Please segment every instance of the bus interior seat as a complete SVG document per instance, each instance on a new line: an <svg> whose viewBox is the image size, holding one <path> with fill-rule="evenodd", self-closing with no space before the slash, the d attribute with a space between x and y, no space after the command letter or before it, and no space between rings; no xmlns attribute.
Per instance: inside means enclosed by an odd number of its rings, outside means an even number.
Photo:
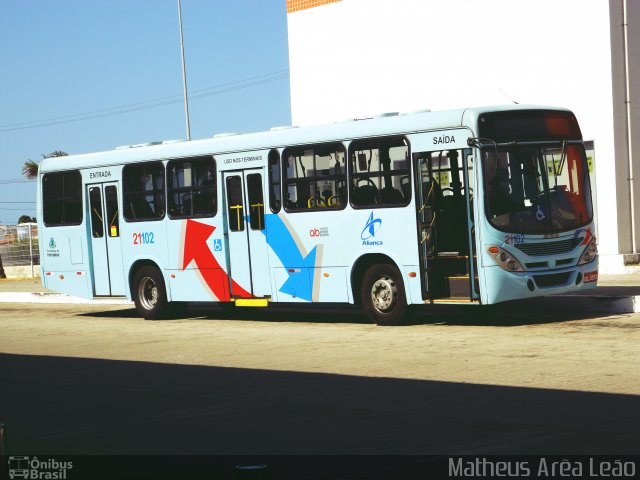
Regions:
<svg viewBox="0 0 640 480"><path fill-rule="evenodd" d="M187 198L185 198L184 200L183 198L182 213L184 215L191 215L192 211L192 203L191 199Z"/></svg>
<svg viewBox="0 0 640 480"><path fill-rule="evenodd" d="M380 198L382 204L400 204L404 202L404 196L400 191L393 187L388 186L383 188L380 192Z"/></svg>
<svg viewBox="0 0 640 480"><path fill-rule="evenodd" d="M367 184L356 188L354 191L354 196L353 203L356 205L377 204L378 190L375 186Z"/></svg>
<svg viewBox="0 0 640 480"><path fill-rule="evenodd" d="M406 200L410 198L410 184L408 183L402 183L401 186L403 198Z"/></svg>
<svg viewBox="0 0 640 480"><path fill-rule="evenodd" d="M130 215L132 219L150 218L155 216L154 212L150 205L144 198L139 197L137 198L132 198L129 204Z"/></svg>

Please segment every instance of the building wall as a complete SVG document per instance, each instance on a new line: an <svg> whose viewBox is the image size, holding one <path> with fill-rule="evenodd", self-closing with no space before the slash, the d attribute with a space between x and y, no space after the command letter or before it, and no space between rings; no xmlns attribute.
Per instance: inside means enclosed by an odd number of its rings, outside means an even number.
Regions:
<svg viewBox="0 0 640 480"><path fill-rule="evenodd" d="M610 0L612 59L613 98L614 109L616 174L618 245L620 253L637 253L640 242L640 221L632 221L632 204L635 204L635 218L640 219L640 102L636 103L640 94L640 1L626 0L628 32L627 41L625 45L624 20L625 0ZM629 179L633 179L633 195L631 191L631 183ZM635 230L635 247L632 231ZM625 61L625 55L628 59L628 65ZM630 161L633 166L630 172ZM632 194L635 199L632 203Z"/></svg>
<svg viewBox="0 0 640 480"><path fill-rule="evenodd" d="M288 15L292 118L295 125L318 124L390 111L408 111L427 108L436 110L482 105L512 103L566 106L576 113L585 138L595 142L600 252L607 254L623 253L618 244L618 218L624 216L618 209L616 191L622 172L616 170L615 156L620 150L619 133L614 135L614 87L611 73L620 66L612 64L612 48L618 48L610 23L610 6L608 0L537 0L533 1L490 0L338 0L325 5L293 11ZM612 0L611 15L615 13L615 3L623 0ZM634 12L640 3L633 0Z"/></svg>

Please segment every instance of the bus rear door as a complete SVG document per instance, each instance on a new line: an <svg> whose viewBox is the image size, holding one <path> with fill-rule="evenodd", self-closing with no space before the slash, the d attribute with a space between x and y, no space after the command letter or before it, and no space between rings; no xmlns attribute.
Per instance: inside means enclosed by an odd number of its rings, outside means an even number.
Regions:
<svg viewBox="0 0 640 480"><path fill-rule="evenodd" d="M254 297L263 298L271 295L267 247L265 231L265 206L263 188L264 169L259 168L239 171L223 172L223 183L225 191L226 225L226 230L228 242L229 260L228 271L231 285L229 286L232 298L243 298Z"/></svg>
<svg viewBox="0 0 640 480"><path fill-rule="evenodd" d="M95 296L122 296L126 294L122 260L122 256L119 223L119 206L118 183L113 182L86 185L90 223L92 266L93 283Z"/></svg>

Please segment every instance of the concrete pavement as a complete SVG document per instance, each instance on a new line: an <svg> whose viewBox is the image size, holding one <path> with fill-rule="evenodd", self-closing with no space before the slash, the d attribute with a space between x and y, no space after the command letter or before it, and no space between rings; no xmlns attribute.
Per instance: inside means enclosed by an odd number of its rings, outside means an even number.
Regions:
<svg viewBox="0 0 640 480"><path fill-rule="evenodd" d="M91 300L54 292L43 287L40 278L17 279L0 279L0 303L61 303L68 304L72 303L79 304L133 304L122 298L103 298Z"/></svg>

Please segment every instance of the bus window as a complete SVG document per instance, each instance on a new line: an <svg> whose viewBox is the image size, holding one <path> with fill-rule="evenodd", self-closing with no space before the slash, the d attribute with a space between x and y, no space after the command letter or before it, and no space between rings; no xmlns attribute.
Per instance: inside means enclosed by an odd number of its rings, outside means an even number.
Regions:
<svg viewBox="0 0 640 480"><path fill-rule="evenodd" d="M350 147L350 168L351 176L350 191L351 205L357 208L369 208L375 206L405 206L411 201L411 188L409 164L409 148L406 139L401 137L353 142Z"/></svg>
<svg viewBox="0 0 640 480"><path fill-rule="evenodd" d="M283 154L283 167L284 181L286 189L285 210L291 212L313 209L321 210L328 209L343 209L346 205L346 177L345 150L343 145L339 143L293 148L285 150Z"/></svg>
<svg viewBox="0 0 640 480"><path fill-rule="evenodd" d="M104 235L104 229L103 214L101 192L100 187L91 187L89 190L89 200L91 212L91 229L93 238L102 238Z"/></svg>
<svg viewBox="0 0 640 480"><path fill-rule="evenodd" d="M168 213L170 218L180 218L214 216L217 210L216 201L216 187L215 164L213 157L201 157L188 159L169 161L167 168L167 195Z"/></svg>
<svg viewBox="0 0 640 480"><path fill-rule="evenodd" d="M124 218L128 221L153 220L158 220L164 218L164 169L161 162L138 165L128 165L123 168L124 212Z"/></svg>
<svg viewBox="0 0 640 480"><path fill-rule="evenodd" d="M262 186L262 174L249 174L247 177L247 185L249 209L249 214L250 226L252 230L264 230L264 200Z"/></svg>
<svg viewBox="0 0 640 480"><path fill-rule="evenodd" d="M280 173L279 154L277 150L270 150L268 159L269 167L269 182L270 208L273 213L279 213L281 206L281 184Z"/></svg>
<svg viewBox="0 0 640 480"><path fill-rule="evenodd" d="M227 199L229 225L230 231L244 231L244 211L242 195L242 181L239 175L226 177Z"/></svg>
<svg viewBox="0 0 640 480"><path fill-rule="evenodd" d="M82 224L82 183L81 176L79 171L67 171L69 172L50 173L43 176L42 184L43 198L43 217L45 225L50 226L77 225Z"/></svg>

